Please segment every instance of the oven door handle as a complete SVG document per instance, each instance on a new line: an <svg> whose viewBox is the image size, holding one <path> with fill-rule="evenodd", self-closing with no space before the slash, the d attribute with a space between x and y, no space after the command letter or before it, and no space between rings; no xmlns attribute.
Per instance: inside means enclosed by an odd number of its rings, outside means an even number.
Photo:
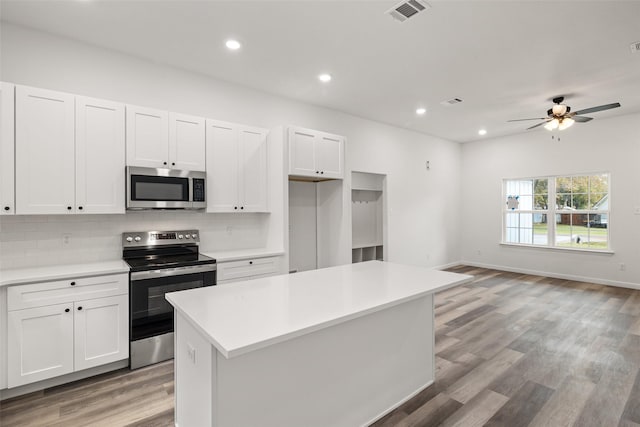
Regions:
<svg viewBox="0 0 640 427"><path fill-rule="evenodd" d="M170 276L191 274L216 271L217 267L215 264L207 264L207 265L167 268L143 271L131 272L131 281L150 279Z"/></svg>

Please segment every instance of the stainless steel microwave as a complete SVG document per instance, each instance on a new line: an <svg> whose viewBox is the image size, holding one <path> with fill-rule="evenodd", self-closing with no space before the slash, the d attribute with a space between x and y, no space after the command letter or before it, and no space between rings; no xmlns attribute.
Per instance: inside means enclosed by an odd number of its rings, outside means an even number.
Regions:
<svg viewBox="0 0 640 427"><path fill-rule="evenodd" d="M126 205L127 209L206 209L205 186L206 176L204 172L187 171L171 169L138 167L130 166L126 168L127 201Z"/></svg>

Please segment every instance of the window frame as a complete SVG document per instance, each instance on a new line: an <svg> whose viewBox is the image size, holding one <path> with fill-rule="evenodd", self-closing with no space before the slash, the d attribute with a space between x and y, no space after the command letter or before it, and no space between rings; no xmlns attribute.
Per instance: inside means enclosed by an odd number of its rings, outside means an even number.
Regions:
<svg viewBox="0 0 640 427"><path fill-rule="evenodd" d="M611 228L611 173L607 171L567 174L558 175L536 176L509 178L502 178L502 205L501 214L502 218L501 245L514 246L520 246L530 248L537 248L545 250L561 250L603 253L612 253ZM582 209L570 210L557 209L556 202L557 193L556 182L557 178L589 177L606 174L607 180L607 193L608 201L607 210ZM557 215L561 214L578 215L597 215L607 214L607 246L601 249L591 247L561 246L556 244L557 233L556 224ZM507 241L507 213L542 214L547 215L547 244L524 243ZM533 193L534 202L531 210L511 210L507 208L507 181L541 180L547 179L547 210L535 210L535 183ZM592 194L589 187L589 195Z"/></svg>

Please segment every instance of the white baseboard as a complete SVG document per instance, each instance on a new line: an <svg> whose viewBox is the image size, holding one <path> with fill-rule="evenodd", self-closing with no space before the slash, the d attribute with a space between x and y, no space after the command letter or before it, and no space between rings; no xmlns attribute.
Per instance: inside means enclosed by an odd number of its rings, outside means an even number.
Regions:
<svg viewBox="0 0 640 427"><path fill-rule="evenodd" d="M432 268L432 269L437 270L442 270L460 265L465 264L461 261L457 261L433 267Z"/></svg>
<svg viewBox="0 0 640 427"><path fill-rule="evenodd" d="M427 388L433 384L434 384L434 379L426 384L420 387L416 390L390 407L385 410L378 415L367 422L361 427L366 427L371 425L385 416L403 404L408 401Z"/></svg>
<svg viewBox="0 0 640 427"><path fill-rule="evenodd" d="M640 284L636 283L611 280L599 278L589 277L545 271L519 268L501 265L496 265L462 260L456 265L466 265L474 267L486 268L523 274L527 274L555 278L583 282L599 284L610 286L627 288L640 290Z"/></svg>
<svg viewBox="0 0 640 427"><path fill-rule="evenodd" d="M0 390L0 401L14 397L60 385L104 373L120 369L129 366L129 359L123 360L88 369L33 383L13 388Z"/></svg>

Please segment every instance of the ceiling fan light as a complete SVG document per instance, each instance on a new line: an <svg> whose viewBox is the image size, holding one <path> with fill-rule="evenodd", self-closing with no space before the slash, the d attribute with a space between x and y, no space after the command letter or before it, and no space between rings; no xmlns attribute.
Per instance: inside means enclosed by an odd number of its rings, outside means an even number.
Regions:
<svg viewBox="0 0 640 427"><path fill-rule="evenodd" d="M567 129L575 123L575 120L571 118L564 118L559 124L558 129L561 130Z"/></svg>
<svg viewBox="0 0 640 427"><path fill-rule="evenodd" d="M555 116L560 116L564 115L567 111L567 106L563 104L557 104L552 106L552 111Z"/></svg>
<svg viewBox="0 0 640 427"><path fill-rule="evenodd" d="M551 131L559 127L560 123L559 120L554 118L554 119L550 121L546 124L545 123L544 128L550 131Z"/></svg>

